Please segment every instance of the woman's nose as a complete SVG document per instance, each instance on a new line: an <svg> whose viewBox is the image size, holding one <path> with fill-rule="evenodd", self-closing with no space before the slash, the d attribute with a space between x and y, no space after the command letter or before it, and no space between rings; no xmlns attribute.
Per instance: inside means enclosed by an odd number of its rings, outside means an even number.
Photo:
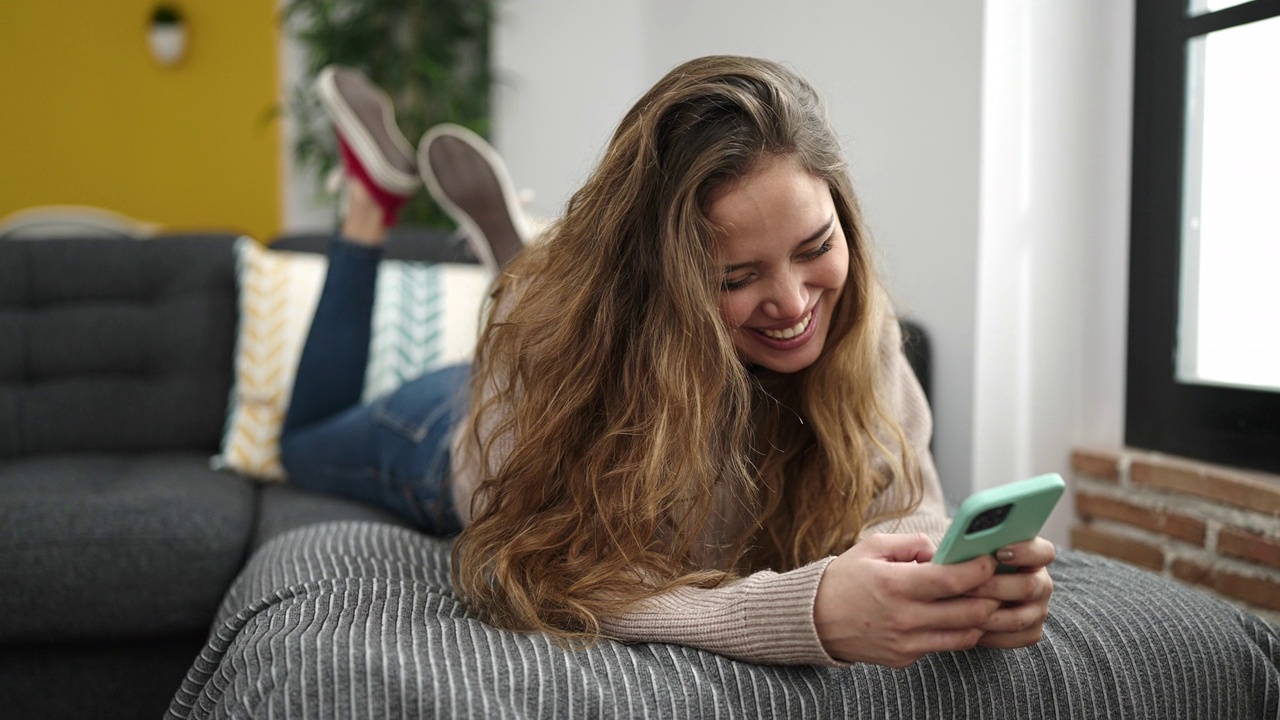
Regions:
<svg viewBox="0 0 1280 720"><path fill-rule="evenodd" d="M795 275L789 275L772 284L763 305L763 309L768 317L779 320L787 320L798 319L808 307L808 290L802 279Z"/></svg>

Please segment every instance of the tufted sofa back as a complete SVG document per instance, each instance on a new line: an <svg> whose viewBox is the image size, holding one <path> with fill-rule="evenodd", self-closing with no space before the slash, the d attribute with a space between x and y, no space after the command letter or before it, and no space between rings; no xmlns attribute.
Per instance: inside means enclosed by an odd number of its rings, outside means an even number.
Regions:
<svg viewBox="0 0 1280 720"><path fill-rule="evenodd" d="M47 453L179 450L216 450L220 441L232 378L237 304L233 235L182 235L144 239L84 239L0 240L0 459Z"/></svg>

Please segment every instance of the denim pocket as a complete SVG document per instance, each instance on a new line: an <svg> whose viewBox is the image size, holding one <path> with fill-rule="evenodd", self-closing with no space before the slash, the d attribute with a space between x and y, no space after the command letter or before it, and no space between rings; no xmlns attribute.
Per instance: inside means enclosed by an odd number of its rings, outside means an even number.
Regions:
<svg viewBox="0 0 1280 720"><path fill-rule="evenodd" d="M442 421L448 423L449 409L447 402L425 404L415 401L396 390L375 403L373 415L376 422L393 431L415 444L421 443L430 434L433 427Z"/></svg>
<svg viewBox="0 0 1280 720"><path fill-rule="evenodd" d="M375 402L373 412L375 421L416 444L422 442L433 433L447 434L451 424L454 406L464 404L470 368L463 365L442 368L414 379Z"/></svg>

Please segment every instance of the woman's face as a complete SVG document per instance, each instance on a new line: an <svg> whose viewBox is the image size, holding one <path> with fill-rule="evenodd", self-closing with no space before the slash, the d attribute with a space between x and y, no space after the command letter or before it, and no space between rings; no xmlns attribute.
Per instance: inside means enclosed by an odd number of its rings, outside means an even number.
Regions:
<svg viewBox="0 0 1280 720"><path fill-rule="evenodd" d="M720 311L731 332L741 360L782 373L796 372L814 363L823 351L835 305L843 289L849 268L848 245L826 182L808 173L794 157L764 158L753 172L722 189L708 208L708 217L725 231L717 246L724 272Z"/></svg>

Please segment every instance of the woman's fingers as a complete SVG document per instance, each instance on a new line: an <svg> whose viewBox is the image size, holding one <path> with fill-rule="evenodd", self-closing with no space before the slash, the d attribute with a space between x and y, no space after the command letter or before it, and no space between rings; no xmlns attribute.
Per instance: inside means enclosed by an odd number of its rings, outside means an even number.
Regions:
<svg viewBox="0 0 1280 720"><path fill-rule="evenodd" d="M1036 601L1046 597L1052 593L1052 580L1045 568L1040 568L1034 572L1028 572L1005 574L996 574L977 588L967 594L972 597L987 598L1003 602L1023 603Z"/></svg>
<svg viewBox="0 0 1280 720"><path fill-rule="evenodd" d="M967 629L934 631L909 638L898 644L878 662L881 664L896 668L903 668L912 664L925 655L934 652L964 651L972 648L979 644L986 635L979 629Z"/></svg>
<svg viewBox="0 0 1280 720"><path fill-rule="evenodd" d="M914 567L912 572L903 574L901 592L903 596L914 600L927 601L950 598L970 594L992 578L995 574L996 562L988 555L963 562L947 565L923 563Z"/></svg>
<svg viewBox="0 0 1280 720"><path fill-rule="evenodd" d="M1015 563L1024 562L1022 573L995 577L996 561L991 555L952 565L937 565L929 562L935 547L927 537L915 535L889 536L878 535L867 538L829 563L820 582L814 604L814 623L824 648L834 657L851 662L873 662L902 668L930 652L968 649L979 643L997 647L1017 647L1035 642L1041 634L1052 585L1042 564L1052 560L1052 544L1038 540L1014 546Z"/></svg>
<svg viewBox="0 0 1280 720"><path fill-rule="evenodd" d="M961 597L948 600L914 604L903 609L903 614L909 616L908 624L912 630L946 630L979 628L985 630L993 613L1000 609L1001 603L993 599Z"/></svg>
<svg viewBox="0 0 1280 720"><path fill-rule="evenodd" d="M1019 567L1043 567L1049 565L1056 558L1056 548L1050 541L1038 537L1029 541L1013 544L1000 549L996 555L1001 564Z"/></svg>
<svg viewBox="0 0 1280 720"><path fill-rule="evenodd" d="M993 633L989 632L982 635L977 644L986 647L997 649L1012 649L1031 646L1039 642L1043 636L1043 626L1040 625L1020 632L1014 633Z"/></svg>
<svg viewBox="0 0 1280 720"><path fill-rule="evenodd" d="M934 565L926 560L932 556L933 544L926 536L872 536L830 562L820 580L814 604L814 623L823 647L834 657L848 661L877 663L901 667L913 662L925 653L972 646L984 636L983 626L1001 603L995 599L963 597L968 591L980 586L994 574L995 562L990 556L950 566Z"/></svg>
<svg viewBox="0 0 1280 720"><path fill-rule="evenodd" d="M941 631L934 634L929 644L935 648L934 652L964 651L970 649L979 644L985 635L981 630L969 629L960 630Z"/></svg>
<svg viewBox="0 0 1280 720"><path fill-rule="evenodd" d="M1013 633L1020 633L1024 631L1041 627L1047 616L1047 605L1040 603L1028 603L1002 607L991 614L981 628L988 633L1008 634Z"/></svg>
<svg viewBox="0 0 1280 720"><path fill-rule="evenodd" d="M936 549L935 543L926 535L921 532L911 534L875 534L858 543L857 547L875 557L892 562L926 562L931 559Z"/></svg>
<svg viewBox="0 0 1280 720"><path fill-rule="evenodd" d="M1023 647L1035 644L1043 637L1044 623L1047 617L1047 606L1035 603L1004 608L992 614L984 628L985 631L979 643L987 647L1005 649Z"/></svg>
<svg viewBox="0 0 1280 720"><path fill-rule="evenodd" d="M1029 646L1039 641L1043 635L1043 627L1047 618L1052 590L1052 580L1046 569L1041 568L1035 572L995 577L979 591L992 599L1005 600L1001 608L993 612L983 626L985 633L979 643L984 646L1003 649ZM1025 593L1024 597L1018 597L1019 593Z"/></svg>
<svg viewBox="0 0 1280 720"><path fill-rule="evenodd" d="M970 649L989 634L982 627L999 605L996 601L966 598L959 598L938 603L904 603L883 618L880 623L872 622L862 628L863 635L857 649L863 659L895 667L906 667L927 653Z"/></svg>

